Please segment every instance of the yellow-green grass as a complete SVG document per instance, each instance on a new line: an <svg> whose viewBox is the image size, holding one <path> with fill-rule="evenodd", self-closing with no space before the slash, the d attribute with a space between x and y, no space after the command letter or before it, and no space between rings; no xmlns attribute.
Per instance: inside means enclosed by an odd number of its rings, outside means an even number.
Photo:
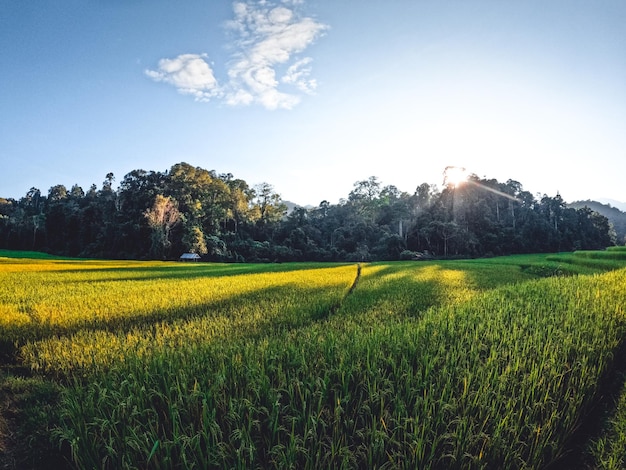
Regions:
<svg viewBox="0 0 626 470"><path fill-rule="evenodd" d="M24 260L24 262L29 262L26 260L33 260L38 259L42 260L63 259L68 259L67 257L63 257L52 255L47 253L32 251L24 251L10 250L0 249L0 258L4 258L19 259Z"/></svg>
<svg viewBox="0 0 626 470"><path fill-rule="evenodd" d="M593 462L594 468L612 470L622 469L626 467L626 385L621 389L621 393L618 397L615 412L608 417L605 428L604 433L596 439L590 446L593 457ZM626 255L626 247L622 246L615 246L607 248L606 252L598 252L597 256L590 252L587 256L591 258L598 256L602 258L609 258L613 255L618 254L618 259L623 260Z"/></svg>
<svg viewBox="0 0 626 470"><path fill-rule="evenodd" d="M538 468L557 458L591 402L625 330L624 317L626 270L595 276L544 279L513 286L504 286L472 297L466 302L449 302L423 311L419 318L403 315L383 317L377 304L365 309L348 302L329 318L294 329L267 333L262 337L181 346L159 350L147 358L132 357L87 382L77 381L66 390L63 402L64 416L57 435L72 446L76 463L85 469L104 461L109 468L130 467L137 461L167 467L174 462L218 468L244 467L351 468L395 467L420 468ZM350 297L362 294L358 287Z"/></svg>
<svg viewBox="0 0 626 470"><path fill-rule="evenodd" d="M590 448L593 456L594 468L606 470L620 470L626 468L626 386L624 386L621 391L614 414L607 420L605 432L591 443Z"/></svg>
<svg viewBox="0 0 626 470"><path fill-rule="evenodd" d="M626 331L624 312L626 269L601 274L564 276L620 268L622 260L590 267L562 261L562 257L585 259L564 253L556 258L534 255L466 261L377 263L360 266L324 264L237 265L0 259L0 305L13 315L2 315L2 335L18 351L19 363L43 378L62 385L58 422L41 423L52 428L55 441L69 447L73 464L79 468L249 468L540 468L558 457L588 409Z"/></svg>
<svg viewBox="0 0 626 470"><path fill-rule="evenodd" d="M173 305L166 316L161 312L144 315L141 323L134 321L129 329L118 329L88 327L67 335L49 337L28 342L20 348L20 356L24 364L32 369L66 375L78 370L99 369L126 360L129 355L144 358L165 349L178 349L220 340L230 342L242 337L250 338L285 329L296 328L327 315L340 304L354 281L357 271L356 266L336 266L316 269L293 270L276 273L252 274L192 281L168 281L168 286L181 284L168 298L165 294L161 301L169 300ZM197 292L198 299L181 293L189 288L190 283L193 288L204 288L206 297ZM135 318L134 313L128 313L121 321L121 325L129 318ZM186 299L187 303L180 304L181 297Z"/></svg>
<svg viewBox="0 0 626 470"><path fill-rule="evenodd" d="M230 265L200 264L192 266L180 263L43 260L24 261L24 259L0 259L0 326L3 332L2 343L20 345L27 341L68 334L86 329L104 331L128 330L134 326L194 317L229 314L231 318L250 316L242 310L242 306L256 306L266 303L265 310L273 307L267 303L278 302L274 309L285 311L290 301L291 309L304 305L308 309L326 309L326 304L318 305L303 298L298 302L298 291L326 291L323 296L334 295L334 303L341 297L333 289L348 290L356 274L356 266L329 266L320 264L250 265Z"/></svg>
<svg viewBox="0 0 626 470"><path fill-rule="evenodd" d="M356 265L330 268L320 264L255 265L183 265L179 263L151 263L84 261L56 261L27 264L5 264L3 272L7 277L4 287L13 288L4 319L13 323L6 331L25 344L19 351L23 362L33 369L58 373L71 371L76 367L101 367L123 359L128 351L143 355L166 345L176 347L184 342L204 341L210 338L250 335L269 325L275 329L281 322L295 324L328 314L341 300L356 276ZM476 293L497 285L531 279L518 265L489 262L400 263L364 265L361 276L359 294L348 297L346 307L393 315L417 315L428 307L454 301L466 300Z"/></svg>

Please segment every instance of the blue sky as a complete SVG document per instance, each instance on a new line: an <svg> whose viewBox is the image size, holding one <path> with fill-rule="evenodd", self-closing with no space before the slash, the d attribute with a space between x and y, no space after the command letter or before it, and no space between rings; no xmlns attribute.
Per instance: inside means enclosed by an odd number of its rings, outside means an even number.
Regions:
<svg viewBox="0 0 626 470"><path fill-rule="evenodd" d="M626 202L626 4L623 0L423 1L284 0L242 1L186 0L0 0L0 196L20 198L33 186L45 193L54 184L100 186L108 172L113 172L118 182L132 169L164 171L180 161L244 179L252 185L268 181L283 198L304 205L346 198L356 181L374 176L411 194L421 182L442 185L444 167L456 164L481 177L520 181L532 194L562 195L565 200L608 199Z"/></svg>

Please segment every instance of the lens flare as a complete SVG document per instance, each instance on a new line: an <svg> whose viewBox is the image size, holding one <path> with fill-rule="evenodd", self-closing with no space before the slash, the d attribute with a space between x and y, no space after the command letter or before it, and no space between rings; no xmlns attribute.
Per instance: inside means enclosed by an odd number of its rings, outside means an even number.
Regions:
<svg viewBox="0 0 626 470"><path fill-rule="evenodd" d="M444 185L449 185L455 187L467 181L467 177L468 177L466 169L462 167L452 166L447 166L444 171Z"/></svg>

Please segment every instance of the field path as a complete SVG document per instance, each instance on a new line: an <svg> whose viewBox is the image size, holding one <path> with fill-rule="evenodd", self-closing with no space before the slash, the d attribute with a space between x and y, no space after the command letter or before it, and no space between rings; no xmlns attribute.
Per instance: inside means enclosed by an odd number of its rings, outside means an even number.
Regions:
<svg viewBox="0 0 626 470"><path fill-rule="evenodd" d="M352 284L347 292L343 298L339 300L336 304L332 305L328 313L329 316L335 315L343 305L345 301L354 291L357 287L361 278L362 267L360 263L356 265L357 269L356 274Z"/></svg>
<svg viewBox="0 0 626 470"><path fill-rule="evenodd" d="M356 288L359 282L361 275L361 273L362 269L361 264L357 264L357 271L356 276L353 283L350 288L346 296L346 297L352 293Z"/></svg>

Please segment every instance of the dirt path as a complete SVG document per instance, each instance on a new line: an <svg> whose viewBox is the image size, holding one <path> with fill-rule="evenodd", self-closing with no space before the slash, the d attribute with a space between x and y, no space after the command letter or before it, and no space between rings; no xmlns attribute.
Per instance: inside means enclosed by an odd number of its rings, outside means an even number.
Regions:
<svg viewBox="0 0 626 470"><path fill-rule="evenodd" d="M357 264L357 273L355 277L354 281L349 290L347 295L350 295L356 288L360 279L361 275L361 271L362 269L361 264Z"/></svg>

